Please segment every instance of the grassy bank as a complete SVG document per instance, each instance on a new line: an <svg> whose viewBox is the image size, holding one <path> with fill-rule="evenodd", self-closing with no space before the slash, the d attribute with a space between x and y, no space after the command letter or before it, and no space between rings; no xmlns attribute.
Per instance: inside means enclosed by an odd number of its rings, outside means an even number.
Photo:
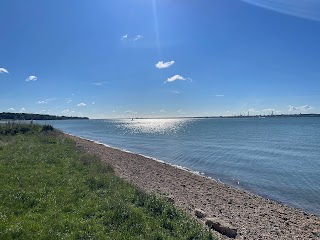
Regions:
<svg viewBox="0 0 320 240"><path fill-rule="evenodd" d="M193 220L164 200L146 194L115 176L111 168L95 157L88 155L76 148L74 143L60 134L52 130L50 126L26 125L0 125L0 239L213 239L211 235Z"/></svg>

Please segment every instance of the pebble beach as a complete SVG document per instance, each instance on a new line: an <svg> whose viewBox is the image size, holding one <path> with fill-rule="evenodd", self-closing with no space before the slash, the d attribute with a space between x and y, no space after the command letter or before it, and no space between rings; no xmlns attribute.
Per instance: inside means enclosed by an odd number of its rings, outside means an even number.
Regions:
<svg viewBox="0 0 320 240"><path fill-rule="evenodd" d="M75 141L78 148L97 156L111 165L118 176L135 185L147 192L159 195L167 198L180 208L187 212L205 225L208 219L216 219L227 225L232 227L236 232L236 236L229 236L223 233L215 232L219 239L254 239L320 239L320 220L319 216L306 213L301 210L289 207L280 203L267 199L261 197L246 191L239 189L180 168L137 154L127 152L74 136L65 135ZM195 210L200 210L206 215L199 217L195 216Z"/></svg>

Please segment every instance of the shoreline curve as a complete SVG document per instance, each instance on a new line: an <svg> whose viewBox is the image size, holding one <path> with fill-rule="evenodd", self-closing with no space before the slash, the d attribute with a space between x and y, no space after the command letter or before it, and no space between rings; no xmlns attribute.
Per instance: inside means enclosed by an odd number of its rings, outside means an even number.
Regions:
<svg viewBox="0 0 320 240"><path fill-rule="evenodd" d="M242 189L235 187L200 174L200 173L184 167L173 165L157 159L110 146L106 144L65 133L63 134L76 142L76 146L89 153L96 155L111 165L118 176L132 183L147 192L169 197L177 207L181 208L192 215L195 209L201 209L206 212L209 217L215 217L236 227L238 231L236 239L320 239L320 218L316 215L304 212L303 210L291 207L260 196ZM228 239L225 235L217 234L222 239Z"/></svg>

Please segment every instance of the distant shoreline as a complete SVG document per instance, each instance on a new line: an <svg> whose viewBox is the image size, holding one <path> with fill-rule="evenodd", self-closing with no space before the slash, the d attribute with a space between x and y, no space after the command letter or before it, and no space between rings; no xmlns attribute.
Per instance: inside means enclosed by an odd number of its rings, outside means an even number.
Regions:
<svg viewBox="0 0 320 240"><path fill-rule="evenodd" d="M90 119L86 117L78 117L58 116L45 114L41 114L23 113L15 113L7 112L3 112L1 113L0 114L0 120L6 121L19 120L59 120L78 119Z"/></svg>
<svg viewBox="0 0 320 240"><path fill-rule="evenodd" d="M320 114L303 114L299 113L301 114L283 114L263 115L244 115L224 116L202 116L190 117L192 116L184 117L160 117L150 118L138 117L132 118L128 117L123 119L170 119L172 118L177 119L181 118L182 119L188 118L201 119L212 119L231 118L272 118L297 117L297 118L302 117L320 117Z"/></svg>
<svg viewBox="0 0 320 240"><path fill-rule="evenodd" d="M248 115L218 116L187 116L183 117L179 116L173 117L132 117L110 118L103 118L106 119L133 119L131 120L140 119L191 119L189 118L196 119L246 119L257 118L261 119L268 118L289 118L312 117L320 117L320 114L316 113L311 113L305 114L299 113L301 114L280 114L258 115L252 115L248 114ZM98 120L93 118L73 116L59 116L44 114L22 113L1 112L0 115L0 121L24 120L90 120Z"/></svg>
<svg viewBox="0 0 320 240"><path fill-rule="evenodd" d="M115 118L91 119L89 120L94 120L113 119L130 119L134 120L145 119L251 119L256 118L260 119L271 118L291 118L312 117L320 117L320 114L276 114L272 115L244 115L224 116L188 116L180 117L182 116L170 117L123 117Z"/></svg>
<svg viewBox="0 0 320 240"><path fill-rule="evenodd" d="M226 116L222 116L204 117L194 117L197 118L274 118L291 117L320 117L320 114L303 114L299 113L301 114L280 114L262 115L244 115Z"/></svg>

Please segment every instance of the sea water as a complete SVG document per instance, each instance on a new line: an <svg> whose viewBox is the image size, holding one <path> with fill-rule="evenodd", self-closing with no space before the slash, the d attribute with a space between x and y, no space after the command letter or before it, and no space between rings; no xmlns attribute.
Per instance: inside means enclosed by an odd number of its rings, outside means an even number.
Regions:
<svg viewBox="0 0 320 240"><path fill-rule="evenodd" d="M183 166L215 179L252 192L259 195L315 214L320 215L320 118L295 117L281 118L238 118L197 119L193 118L187 119L123 119L101 120L78 120L48 121L55 127L65 132L85 138L97 141L114 147L149 156L166 162L175 165Z"/></svg>

